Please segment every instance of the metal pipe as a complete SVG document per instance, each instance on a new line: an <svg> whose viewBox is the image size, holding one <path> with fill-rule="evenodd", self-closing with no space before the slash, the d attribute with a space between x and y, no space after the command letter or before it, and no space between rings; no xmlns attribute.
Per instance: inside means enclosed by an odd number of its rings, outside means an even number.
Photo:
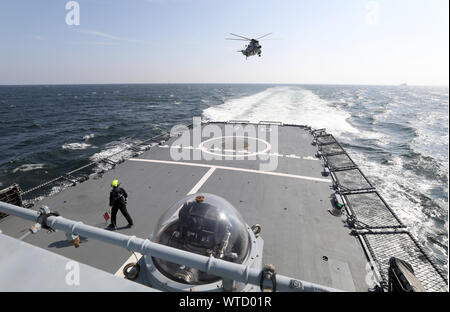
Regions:
<svg viewBox="0 0 450 312"><path fill-rule="evenodd" d="M55 230L61 230L68 234L79 235L101 241L110 244L125 248L130 251L137 252L174 263L181 264L224 278L259 286L262 274L261 270L238 264L210 257L203 256L167 246L155 243L147 239L143 239L105 230L61 217L49 216L45 224ZM339 290L324 286L306 282L292 278L277 274L277 290L284 292L338 292ZM38 222L40 213L35 211L0 202L0 211L26 219L34 222ZM269 287L272 283L265 281L264 285Z"/></svg>
<svg viewBox="0 0 450 312"><path fill-rule="evenodd" d="M12 215L25 219L35 222L37 222L37 219L39 215L40 214L36 211L20 207L11 204L5 203L0 201L0 211L9 215Z"/></svg>

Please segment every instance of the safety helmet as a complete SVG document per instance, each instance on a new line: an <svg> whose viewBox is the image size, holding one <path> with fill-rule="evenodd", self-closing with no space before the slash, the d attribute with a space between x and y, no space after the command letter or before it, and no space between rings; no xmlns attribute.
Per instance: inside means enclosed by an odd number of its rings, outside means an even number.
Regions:
<svg viewBox="0 0 450 312"><path fill-rule="evenodd" d="M111 185L113 186L111 187L118 187L119 183L120 182L116 179L114 180L113 181Z"/></svg>

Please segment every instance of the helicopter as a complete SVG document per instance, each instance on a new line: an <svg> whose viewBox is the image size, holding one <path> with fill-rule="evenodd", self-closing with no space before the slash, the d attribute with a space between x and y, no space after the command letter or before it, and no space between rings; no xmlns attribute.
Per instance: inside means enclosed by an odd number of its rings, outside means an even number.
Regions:
<svg viewBox="0 0 450 312"><path fill-rule="evenodd" d="M262 46L259 44L259 40L272 34L273 33L269 33L265 35L259 37L255 39L250 39L246 37L232 33L230 34L239 38L226 38L226 40L234 40L245 41L249 41L249 45L248 43L243 50L237 51L240 52L246 56L246 60L249 56L257 55L261 58L261 50Z"/></svg>

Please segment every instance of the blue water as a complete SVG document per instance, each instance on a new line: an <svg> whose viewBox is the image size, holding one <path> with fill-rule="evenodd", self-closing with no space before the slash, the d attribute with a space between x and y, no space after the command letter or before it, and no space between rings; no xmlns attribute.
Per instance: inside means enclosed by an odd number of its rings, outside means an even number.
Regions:
<svg viewBox="0 0 450 312"><path fill-rule="evenodd" d="M212 120L244 119L253 121L271 120L308 125L317 128L326 128L341 141L354 159L403 221L412 229L413 234L442 265L446 267L448 254L448 87L407 87L295 85L203 85L85 85L63 86L0 86L0 162L0 188L16 182L25 190L101 157L106 156L126 145L154 136L175 125L191 123L193 115Z"/></svg>

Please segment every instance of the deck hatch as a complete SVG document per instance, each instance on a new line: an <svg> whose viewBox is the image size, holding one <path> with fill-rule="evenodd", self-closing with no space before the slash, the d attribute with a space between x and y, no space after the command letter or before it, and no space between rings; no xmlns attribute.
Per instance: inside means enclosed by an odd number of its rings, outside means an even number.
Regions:
<svg viewBox="0 0 450 312"><path fill-rule="evenodd" d="M447 280L444 274L424 251L410 233L406 232L390 232L370 233L362 234L363 239L369 247L370 253L377 265L382 279L382 286L384 290L388 291L388 280L389 258L394 257L404 260L411 264L417 277L427 291L432 292L443 291L447 292Z"/></svg>
<svg viewBox="0 0 450 312"><path fill-rule="evenodd" d="M343 195L350 210L353 216L358 222L359 227L370 229L397 228L403 228L404 226L392 210L376 190L371 192L355 193L347 194Z"/></svg>

